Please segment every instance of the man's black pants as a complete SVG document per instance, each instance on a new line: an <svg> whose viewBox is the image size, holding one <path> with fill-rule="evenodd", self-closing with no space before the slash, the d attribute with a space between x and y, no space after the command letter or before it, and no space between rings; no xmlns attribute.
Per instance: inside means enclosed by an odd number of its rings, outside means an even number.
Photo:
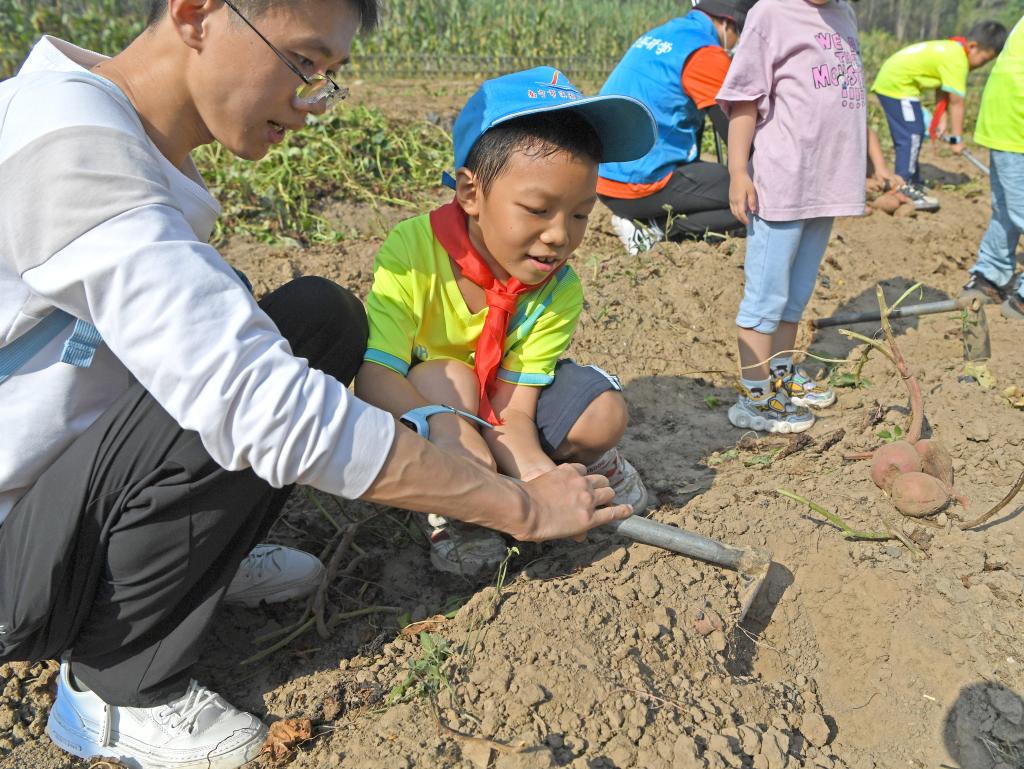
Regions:
<svg viewBox="0 0 1024 769"><path fill-rule="evenodd" d="M649 196L635 199L624 199L600 196L601 201L617 216L632 220L654 219L664 230L667 221L665 206L670 206L673 216L672 224L666 233L667 239L676 241L691 238L702 238L709 233L727 233L744 227L732 214L729 205L729 174L725 166L699 160L675 168L666 186Z"/></svg>
<svg viewBox="0 0 1024 769"><path fill-rule="evenodd" d="M68 657L77 677L109 704L142 707L162 704L184 692L206 632L240 562L266 532L286 500L291 487L276 490L249 470L230 472L216 465L204 448L197 433L181 429L142 386L136 382L50 466L0 526L0 661ZM359 370L369 331L363 306L350 292L324 279L305 276L264 297L260 304L289 342L295 355L348 385Z"/></svg>

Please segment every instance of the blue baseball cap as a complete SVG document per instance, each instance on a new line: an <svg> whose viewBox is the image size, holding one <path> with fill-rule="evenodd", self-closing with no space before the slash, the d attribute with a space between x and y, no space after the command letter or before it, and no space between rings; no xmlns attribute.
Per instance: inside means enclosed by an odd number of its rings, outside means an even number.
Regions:
<svg viewBox="0 0 1024 769"><path fill-rule="evenodd" d="M620 162L633 160L643 156L653 147L657 136L657 128L653 115L643 103L629 96L609 94L586 97L559 70L549 67L540 67L506 75L484 82L458 115L453 128L454 154L454 169L462 168L475 142L488 130L507 121L529 115L560 110L578 111L594 128L601 141L603 150L600 162ZM454 180L446 173L442 181L454 188Z"/></svg>

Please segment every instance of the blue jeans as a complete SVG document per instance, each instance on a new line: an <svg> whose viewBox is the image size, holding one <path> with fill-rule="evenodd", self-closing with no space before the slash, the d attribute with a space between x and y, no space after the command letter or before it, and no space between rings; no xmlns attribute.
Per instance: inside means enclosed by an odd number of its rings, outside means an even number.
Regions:
<svg viewBox="0 0 1024 769"><path fill-rule="evenodd" d="M920 102L914 99L897 99L876 93L885 114L892 137L895 151L895 173L902 177L908 184L921 184L921 179L918 160L925 133L925 126L922 108Z"/></svg>
<svg viewBox="0 0 1024 769"><path fill-rule="evenodd" d="M1021 235L1024 230L1024 153L990 150L990 179L992 199L992 211L989 225L980 244L977 263L969 271L980 274L998 286L1006 286L1014 275L1016 264L1016 249ZM1024 300L1024 282L1018 286L1018 293Z"/></svg>
<svg viewBox="0 0 1024 769"><path fill-rule="evenodd" d="M774 333L781 321L798 323L815 287L819 267L827 246L833 221L832 216L781 222L767 221L751 214L747 232L747 243L744 264L745 279L744 294L736 320L737 326L768 334Z"/></svg>

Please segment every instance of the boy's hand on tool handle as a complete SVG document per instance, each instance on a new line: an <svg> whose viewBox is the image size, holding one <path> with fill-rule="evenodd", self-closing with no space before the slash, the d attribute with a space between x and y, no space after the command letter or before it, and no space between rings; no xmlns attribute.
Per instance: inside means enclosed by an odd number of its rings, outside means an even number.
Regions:
<svg viewBox="0 0 1024 769"><path fill-rule="evenodd" d="M569 537L582 541L591 528L629 517L633 513L630 505L610 505L614 497L614 490L610 488L608 479L601 475L585 475L585 467L580 464L563 464L521 485L529 498L531 519L525 541L539 541Z"/></svg>
<svg viewBox="0 0 1024 769"><path fill-rule="evenodd" d="M734 216L745 225L749 224L748 212L757 213L757 194L751 178L748 173L735 173L731 175L729 193L730 209Z"/></svg>

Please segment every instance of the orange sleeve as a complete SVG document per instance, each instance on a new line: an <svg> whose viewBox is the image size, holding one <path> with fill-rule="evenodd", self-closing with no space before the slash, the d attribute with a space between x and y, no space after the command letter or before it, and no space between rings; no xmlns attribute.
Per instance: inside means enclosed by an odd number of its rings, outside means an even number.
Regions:
<svg viewBox="0 0 1024 769"><path fill-rule="evenodd" d="M731 61L724 49L718 46L711 45L700 48L691 55L684 66L681 79L683 89L700 110L715 105L717 95L727 74Z"/></svg>

